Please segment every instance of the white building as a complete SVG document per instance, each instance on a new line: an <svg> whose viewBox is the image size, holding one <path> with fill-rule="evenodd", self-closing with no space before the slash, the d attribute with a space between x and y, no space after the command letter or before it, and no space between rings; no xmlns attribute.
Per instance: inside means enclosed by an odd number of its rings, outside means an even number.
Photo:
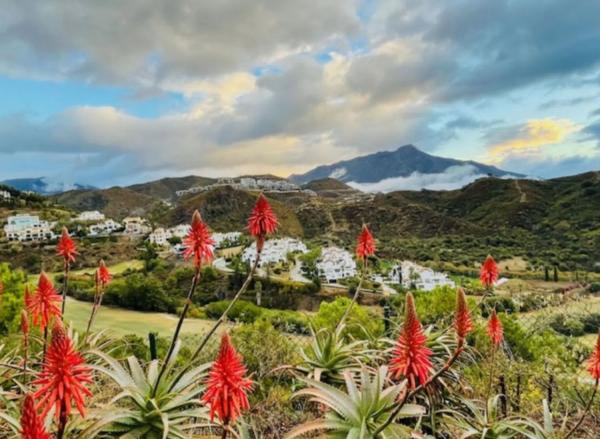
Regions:
<svg viewBox="0 0 600 439"><path fill-rule="evenodd" d="M285 262L288 254L294 252L305 253L309 252L306 246L302 241L291 238L282 238L280 239L272 239L265 242L261 255L259 266L262 266L281 262ZM242 260L251 264L255 264L256 254L256 242L246 248L242 254Z"/></svg>
<svg viewBox="0 0 600 439"><path fill-rule="evenodd" d="M11 200L11 193L5 190L0 190L0 200L9 201Z"/></svg>
<svg viewBox="0 0 600 439"><path fill-rule="evenodd" d="M8 240L17 241L40 241L54 239L55 235L52 231L53 224L39 219L38 215L21 214L8 217L7 223L4 227L4 231Z"/></svg>
<svg viewBox="0 0 600 439"><path fill-rule="evenodd" d="M316 264L320 277L329 283L335 283L341 279L356 276L356 264L352 254L345 250L334 246L323 248L321 255Z"/></svg>
<svg viewBox="0 0 600 439"><path fill-rule="evenodd" d="M429 268L421 266L411 261L404 261L399 265L394 266L390 272L389 278L392 283L400 284L405 288L414 288L425 291L430 291L438 287L444 286L455 287L455 282L450 279L445 273L437 272Z"/></svg>
<svg viewBox="0 0 600 439"><path fill-rule="evenodd" d="M168 231L171 235L173 237L183 238L187 236L191 228L192 227L188 224L182 224L175 226L168 229Z"/></svg>
<svg viewBox="0 0 600 439"><path fill-rule="evenodd" d="M215 243L215 248L221 248L225 245L229 243L229 244L237 242L241 237L241 232L229 232L223 233L217 232L212 234L212 238Z"/></svg>
<svg viewBox="0 0 600 439"><path fill-rule="evenodd" d="M160 246L164 246L169 244L168 239L173 236L170 231L163 228L157 228L153 231L152 231L148 237L148 241L153 244L159 245Z"/></svg>
<svg viewBox="0 0 600 439"><path fill-rule="evenodd" d="M123 226L119 223L111 219L107 219L104 221L99 223L93 224L89 226L89 235L92 236L109 235L121 229Z"/></svg>
<svg viewBox="0 0 600 439"><path fill-rule="evenodd" d="M123 220L123 224L125 228L124 233L127 235L143 235L151 232L151 228L148 224L147 220L140 217L128 217Z"/></svg>
<svg viewBox="0 0 600 439"><path fill-rule="evenodd" d="M83 212L82 212L77 216L75 220L77 221L84 222L88 222L95 221L97 222L106 220L105 219L105 215L98 211L85 211Z"/></svg>

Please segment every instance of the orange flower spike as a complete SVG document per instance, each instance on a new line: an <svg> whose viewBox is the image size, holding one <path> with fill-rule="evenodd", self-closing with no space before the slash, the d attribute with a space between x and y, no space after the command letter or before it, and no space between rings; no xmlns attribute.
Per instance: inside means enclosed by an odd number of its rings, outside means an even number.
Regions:
<svg viewBox="0 0 600 439"><path fill-rule="evenodd" d="M68 231L66 227L63 227L61 236L58 241L57 246L57 254L63 257L66 263L70 263L75 261L75 257L78 253L75 244L73 240L70 236Z"/></svg>
<svg viewBox="0 0 600 439"><path fill-rule="evenodd" d="M211 422L216 414L224 425L234 422L242 411L249 408L249 404L247 396L247 392L251 389L253 384L251 380L245 377L246 373L246 368L243 363L243 359L235 350L228 335L225 333L222 337L220 349L217 358L213 364L207 382L207 388L206 392L202 398L202 402L208 405L210 409Z"/></svg>
<svg viewBox="0 0 600 439"><path fill-rule="evenodd" d="M375 241L370 231L367 226L363 224L361 232L358 237L357 241L356 252L357 257L361 260L364 261L370 256L374 255L376 248Z"/></svg>
<svg viewBox="0 0 600 439"><path fill-rule="evenodd" d="M37 288L33 295L29 294L28 288L26 289L25 296L25 300L27 311L31 315L34 325L39 326L42 331L48 326L52 317L61 318L61 312L60 305L63 299L57 293L51 280L43 271L40 275Z"/></svg>
<svg viewBox="0 0 600 439"><path fill-rule="evenodd" d="M462 288L457 288L456 303L455 319L454 324L456 333L459 343L463 343L465 339L469 332L473 331L473 325L469 309L467 303L464 291Z"/></svg>
<svg viewBox="0 0 600 439"><path fill-rule="evenodd" d="M432 368L431 358L432 352L426 345L427 339L417 315L413 295L409 292L406 296L406 311L402 329L398 339L397 344L392 353L392 359L390 363L390 372L395 379L404 377L408 379L410 388L415 388L418 382L420 385L426 381Z"/></svg>
<svg viewBox="0 0 600 439"><path fill-rule="evenodd" d="M211 237L208 227L203 221L199 212L196 210L193 215L191 227L183 243L185 247L184 258L194 257L194 262L196 267L200 267L204 263L210 262L213 258L214 246L215 242Z"/></svg>
<svg viewBox="0 0 600 439"><path fill-rule="evenodd" d="M497 315L496 311L494 309L488 322L487 332L493 344L497 346L502 342L503 338L503 327L501 322Z"/></svg>
<svg viewBox="0 0 600 439"><path fill-rule="evenodd" d="M267 235L274 233L277 229L278 225L278 220L267 199L266 199L262 193L258 198L251 214L248 220L247 228L250 234L256 238L257 244L257 250L261 252Z"/></svg>
<svg viewBox="0 0 600 439"><path fill-rule="evenodd" d="M33 395L42 411L44 418L52 408L56 406L56 418L59 419L63 416L69 417L73 403L81 416L85 417L85 397L93 396L91 392L86 385L92 383L91 368L85 364L84 359L75 348L72 341L68 336L60 320L56 320L52 333L52 340L47 352L42 371L33 383L38 386L38 390Z"/></svg>
<svg viewBox="0 0 600 439"><path fill-rule="evenodd" d="M480 272L480 280L483 285L487 288L491 288L497 280L499 275L499 270L494 258L489 254L486 259L482 265Z"/></svg>

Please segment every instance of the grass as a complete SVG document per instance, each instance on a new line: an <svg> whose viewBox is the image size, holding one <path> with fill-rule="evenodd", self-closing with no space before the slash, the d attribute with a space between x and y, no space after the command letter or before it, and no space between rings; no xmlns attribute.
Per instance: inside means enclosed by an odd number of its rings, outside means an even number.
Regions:
<svg viewBox="0 0 600 439"><path fill-rule="evenodd" d="M114 276L121 274L127 270L138 271L144 268L144 262L136 259L132 259L130 260L121 262L108 267L110 273ZM86 276L84 275L92 276L98 267L91 267L71 271L70 274L74 276ZM28 283L37 283L39 275L37 274L30 274L28 277ZM49 273L48 275L54 283L56 280L56 276L60 276L64 273L62 271Z"/></svg>
<svg viewBox="0 0 600 439"><path fill-rule="evenodd" d="M150 332L156 332L162 336L167 336L172 334L178 320L177 316L165 313L149 312L142 312L112 307L102 306L97 315L94 327L96 330L103 329L109 329L114 335L121 336L129 334L134 334L144 337ZM85 331L91 310L91 303L79 301L68 297L65 311L66 321L73 325L76 330ZM188 333L201 334L206 332L215 322L210 320L192 319L186 319L183 325L182 333Z"/></svg>

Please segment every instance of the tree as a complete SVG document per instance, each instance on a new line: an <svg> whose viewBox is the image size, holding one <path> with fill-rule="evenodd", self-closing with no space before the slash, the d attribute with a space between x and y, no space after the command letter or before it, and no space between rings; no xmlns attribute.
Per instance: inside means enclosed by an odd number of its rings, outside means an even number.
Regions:
<svg viewBox="0 0 600 439"><path fill-rule="evenodd" d="M2 285L2 292L0 292L0 334L6 334L16 329L19 323L21 310L23 306L23 297L24 285L26 281L26 276L24 272L20 270L11 270L9 264L5 263L0 263L0 282Z"/></svg>
<svg viewBox="0 0 600 439"><path fill-rule="evenodd" d="M554 265L553 278L554 282L558 282L558 272L557 267L558 266Z"/></svg>
<svg viewBox="0 0 600 439"><path fill-rule="evenodd" d="M544 279L547 283L549 280L549 271L547 266L544 266Z"/></svg>

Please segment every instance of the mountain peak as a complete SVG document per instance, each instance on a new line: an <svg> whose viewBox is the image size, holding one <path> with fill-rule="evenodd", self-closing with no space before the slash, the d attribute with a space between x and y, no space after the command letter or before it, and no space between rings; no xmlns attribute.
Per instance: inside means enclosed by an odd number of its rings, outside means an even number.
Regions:
<svg viewBox="0 0 600 439"><path fill-rule="evenodd" d="M521 175L501 170L492 166L470 161L465 161L435 156L422 151L412 144L407 144L390 151L381 151L328 165L318 167L304 174L290 176L290 180L300 184L315 180L326 178L335 178L357 189L370 192L385 192L404 189L417 190L425 188L436 189L445 189L458 188L479 178L489 175L499 177L508 176L517 177Z"/></svg>

